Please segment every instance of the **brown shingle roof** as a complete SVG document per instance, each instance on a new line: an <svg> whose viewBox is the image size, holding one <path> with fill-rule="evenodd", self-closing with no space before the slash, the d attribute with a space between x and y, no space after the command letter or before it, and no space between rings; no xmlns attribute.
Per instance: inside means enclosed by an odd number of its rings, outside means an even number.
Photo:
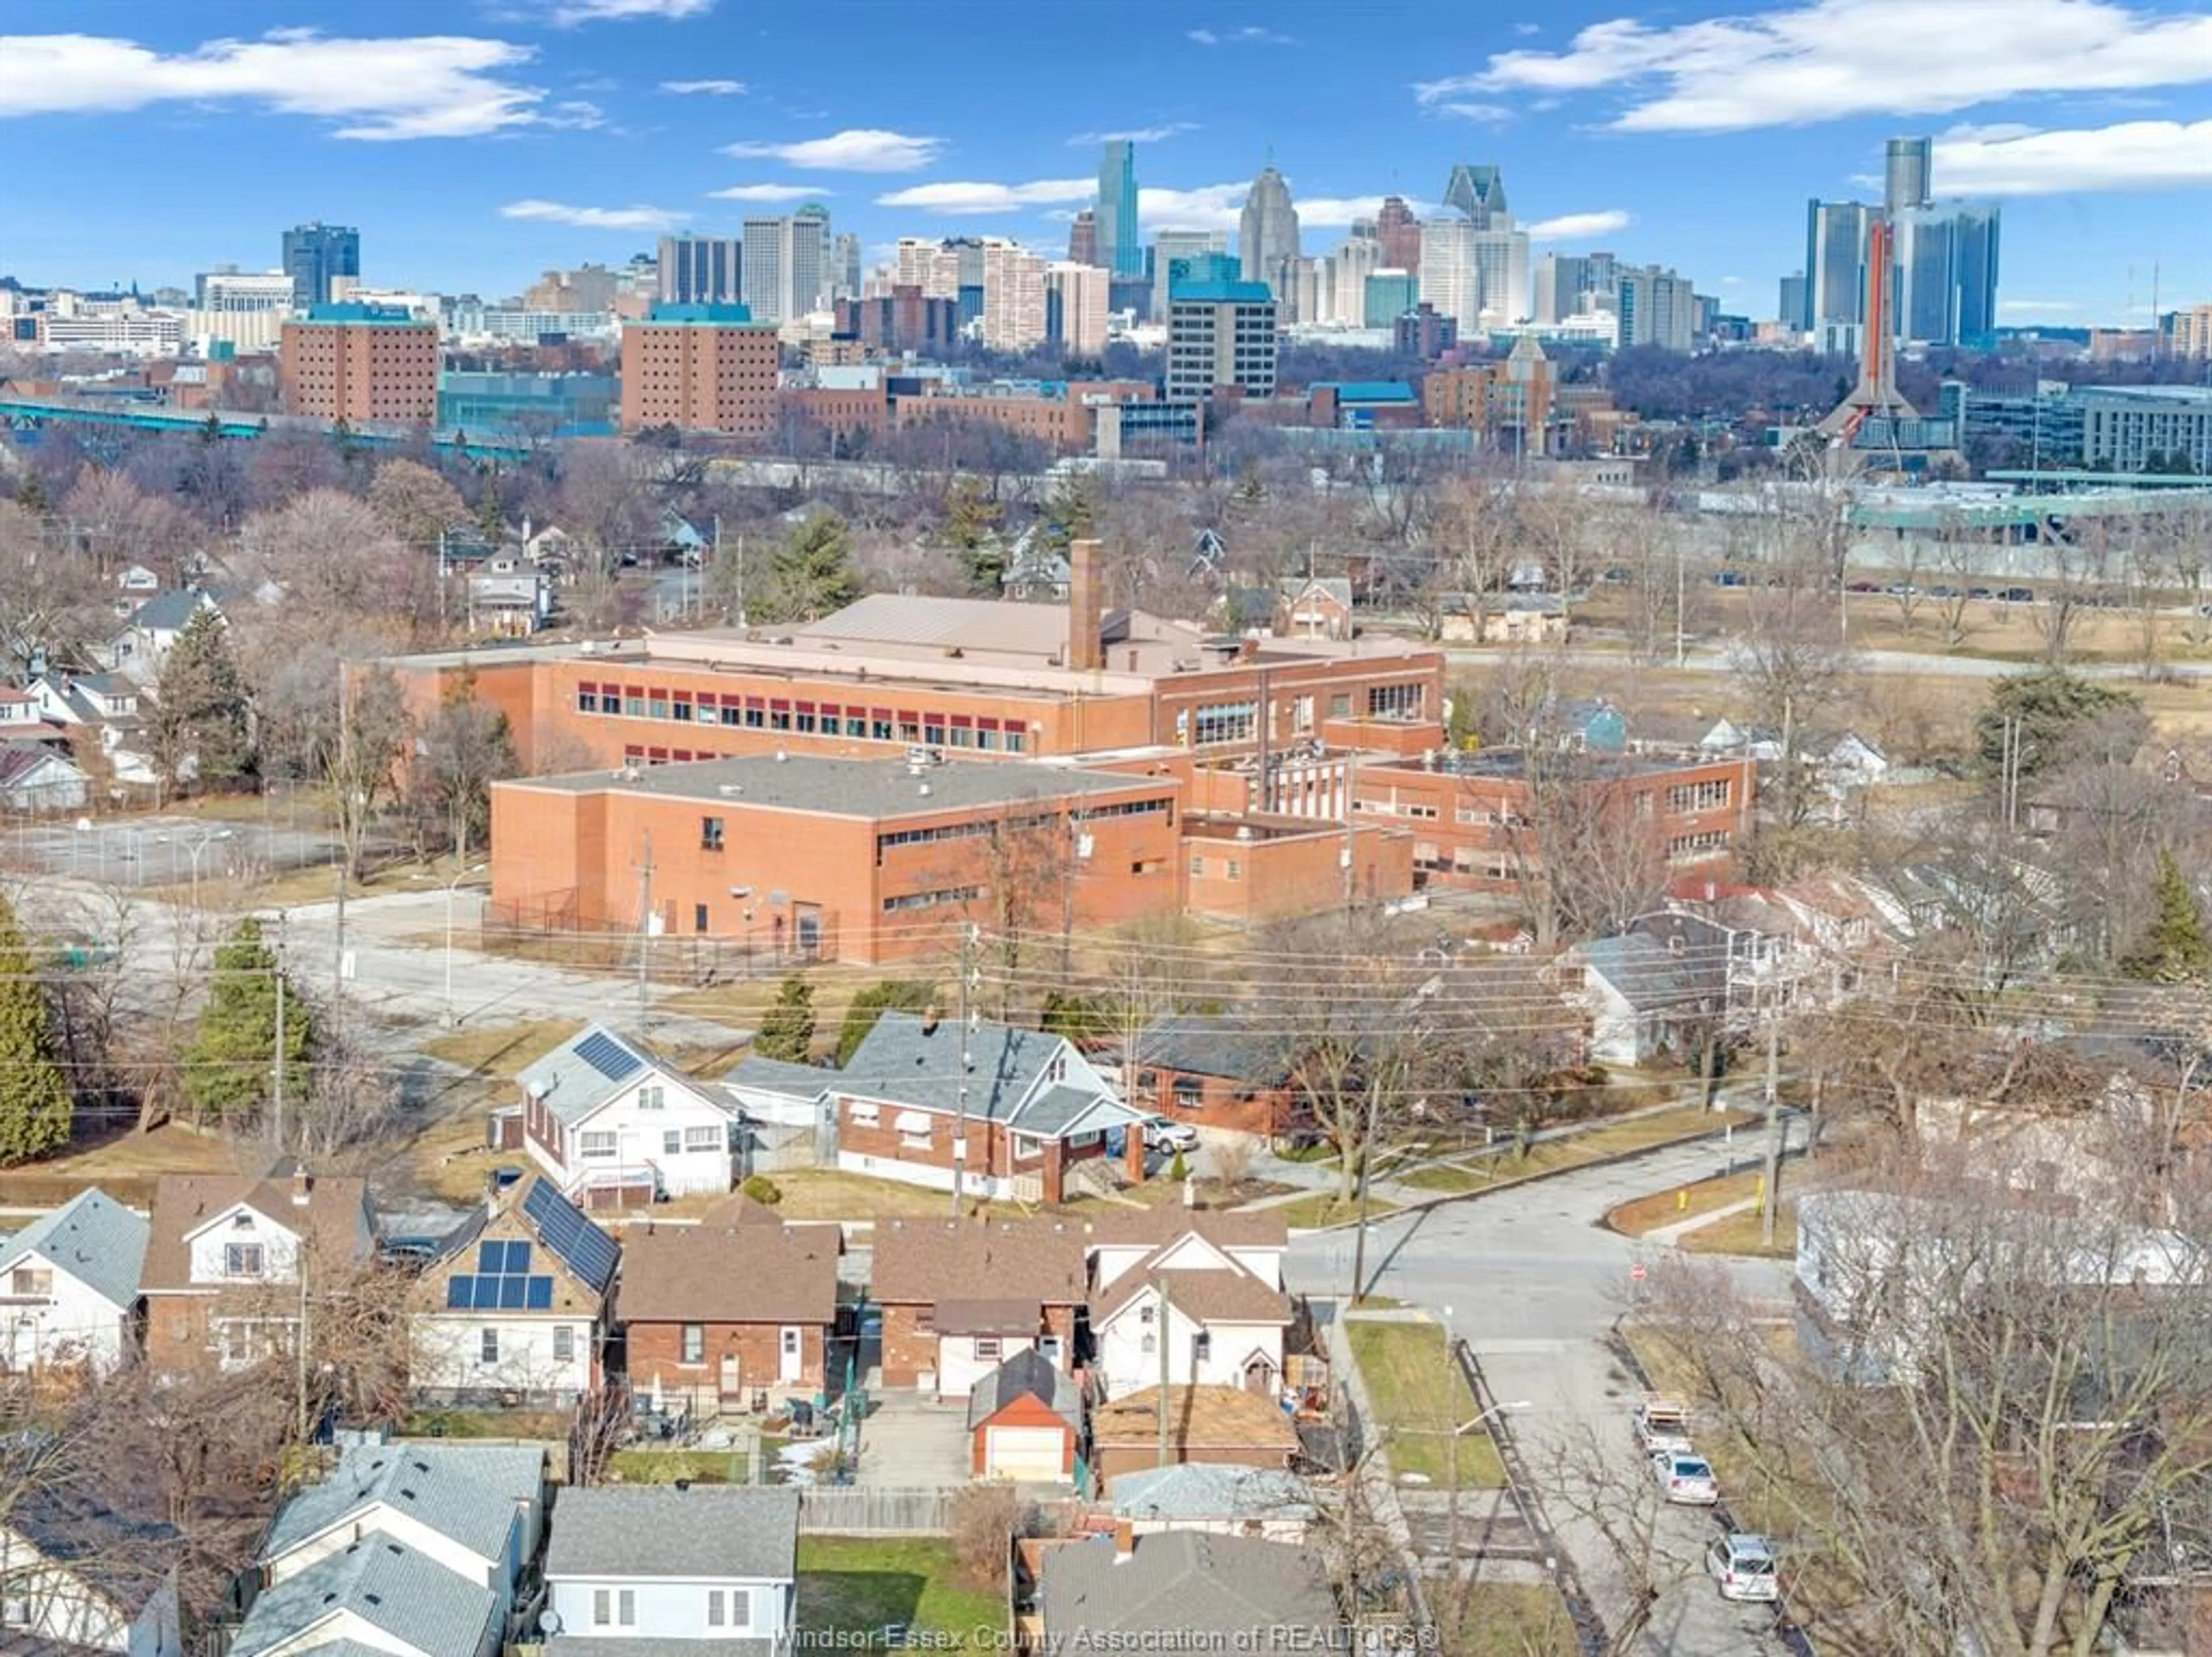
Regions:
<svg viewBox="0 0 2212 1657"><path fill-rule="evenodd" d="M264 1176L163 1174L157 1182L141 1288L148 1294L191 1290L189 1236L234 1206L243 1203L276 1224L303 1233L312 1252L326 1259L358 1260L370 1230L366 1221L367 1186L360 1177L308 1176L306 1205L295 1204L295 1176L289 1172Z"/></svg>
<svg viewBox="0 0 2212 1657"><path fill-rule="evenodd" d="M1085 1239L1079 1227L1048 1220L1012 1221L889 1220L878 1221L873 1231L873 1300L890 1304L933 1304L946 1301L1034 1300L1041 1305L1079 1305L1085 1300Z"/></svg>
<svg viewBox="0 0 2212 1657"><path fill-rule="evenodd" d="M1092 1306L1093 1325L1103 1325L1146 1288L1164 1285L1176 1314L1206 1323L1289 1324L1291 1320L1287 1296L1243 1270L1154 1270L1138 1267L1115 1280Z"/></svg>
<svg viewBox="0 0 2212 1657"><path fill-rule="evenodd" d="M1171 1445L1175 1448L1230 1448L1255 1452L1263 1463L1287 1457L1299 1443L1293 1425L1272 1398L1224 1386L1177 1386L1168 1387ZM1094 1409L1091 1422L1095 1445L1156 1444L1158 1434L1158 1399L1161 1389L1152 1386Z"/></svg>
<svg viewBox="0 0 2212 1657"><path fill-rule="evenodd" d="M835 1319L841 1234L836 1226L786 1227L757 1209L723 1203L695 1226L655 1224L624 1232L619 1307L623 1321L828 1325Z"/></svg>
<svg viewBox="0 0 2212 1657"><path fill-rule="evenodd" d="M1220 1246L1288 1247L1287 1225L1279 1210L1194 1209L1172 1202L1152 1209L1117 1210L1091 1221L1091 1242L1103 1244L1165 1243L1192 1232Z"/></svg>

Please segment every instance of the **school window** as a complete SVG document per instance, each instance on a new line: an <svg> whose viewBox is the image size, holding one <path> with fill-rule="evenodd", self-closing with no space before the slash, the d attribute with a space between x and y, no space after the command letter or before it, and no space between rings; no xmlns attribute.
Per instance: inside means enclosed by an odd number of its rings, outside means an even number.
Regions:
<svg viewBox="0 0 2212 1657"><path fill-rule="evenodd" d="M1206 869L1206 862L1202 856L1194 856L1190 860L1189 873L1193 878L1204 878Z"/></svg>
<svg viewBox="0 0 2212 1657"><path fill-rule="evenodd" d="M678 722L694 722L694 704L688 698L678 697L672 700L671 706L672 716Z"/></svg>
<svg viewBox="0 0 2212 1657"><path fill-rule="evenodd" d="M578 712L585 714L597 714L599 710L599 697L595 688L579 688L576 702Z"/></svg>
<svg viewBox="0 0 2212 1657"><path fill-rule="evenodd" d="M1351 700L1349 693L1335 693L1331 696L1329 716L1334 719L1342 719L1350 717Z"/></svg>
<svg viewBox="0 0 2212 1657"><path fill-rule="evenodd" d="M1004 733L1006 750L1011 753L1021 753L1026 751L1027 744L1026 733L1019 731L1009 730Z"/></svg>
<svg viewBox="0 0 2212 1657"><path fill-rule="evenodd" d="M496 1329L487 1328L480 1331L480 1362L487 1366L495 1365L499 1361L499 1332Z"/></svg>
<svg viewBox="0 0 2212 1657"><path fill-rule="evenodd" d="M682 1326L681 1343L681 1361L687 1364L697 1364L703 1362L704 1351L704 1325L698 1323L687 1323Z"/></svg>
<svg viewBox="0 0 2212 1657"><path fill-rule="evenodd" d="M845 717L844 729L846 735L852 738L861 738L868 734L868 722L863 716L849 715Z"/></svg>
<svg viewBox="0 0 2212 1657"><path fill-rule="evenodd" d="M719 851L724 848L725 819L719 816L703 816L701 820L700 844L702 850Z"/></svg>
<svg viewBox="0 0 2212 1657"><path fill-rule="evenodd" d="M1197 708L1193 723L1194 739L1198 746L1251 740L1256 728L1256 704L1250 702L1236 703L1203 705Z"/></svg>
<svg viewBox="0 0 2212 1657"><path fill-rule="evenodd" d="M793 715L787 710L769 710L769 728L782 731L790 731L793 728Z"/></svg>
<svg viewBox="0 0 2212 1657"><path fill-rule="evenodd" d="M1370 719L1410 720L1419 716L1422 699L1422 687L1416 683L1370 686L1367 692L1367 714Z"/></svg>
<svg viewBox="0 0 2212 1657"><path fill-rule="evenodd" d="M705 934L709 930L709 912L708 905L702 903L694 905L694 933Z"/></svg>
<svg viewBox="0 0 2212 1657"><path fill-rule="evenodd" d="M812 713L802 711L795 715L795 729L801 734L815 734L817 729L817 716Z"/></svg>
<svg viewBox="0 0 2212 1657"><path fill-rule="evenodd" d="M946 727L942 722L942 716L930 716L924 726L924 740L927 745L933 746L945 746L946 740Z"/></svg>
<svg viewBox="0 0 2212 1657"><path fill-rule="evenodd" d="M655 719L666 719L669 716L669 704L665 695L650 698L647 702L647 716Z"/></svg>
<svg viewBox="0 0 2212 1657"><path fill-rule="evenodd" d="M1670 858L1678 859L1698 856L1705 852L1725 849L1729 843L1729 835L1723 831L1711 831L1670 838L1668 849Z"/></svg>
<svg viewBox="0 0 2212 1657"><path fill-rule="evenodd" d="M1301 695L1295 698L1292 704L1292 723L1294 731L1300 733L1310 732L1314 728L1315 700L1311 695Z"/></svg>
<svg viewBox="0 0 2212 1657"><path fill-rule="evenodd" d="M1668 788L1667 797L1668 812L1674 813L1723 808L1729 803L1730 780L1723 778Z"/></svg>
<svg viewBox="0 0 2212 1657"><path fill-rule="evenodd" d="M564 1364L573 1362L574 1358L574 1332L572 1325L555 1325L552 1333L552 1353L555 1362Z"/></svg>
<svg viewBox="0 0 2212 1657"><path fill-rule="evenodd" d="M627 717L643 717L646 705L644 699L640 696L624 695L622 704L622 712Z"/></svg>
<svg viewBox="0 0 2212 1657"><path fill-rule="evenodd" d="M726 704L720 709L720 722L726 726L737 726L741 724L744 718L744 710L738 706Z"/></svg>
<svg viewBox="0 0 2212 1657"><path fill-rule="evenodd" d="M1240 861L1234 859L1226 860L1225 869L1225 878L1232 881L1240 880L1242 877L1242 868Z"/></svg>

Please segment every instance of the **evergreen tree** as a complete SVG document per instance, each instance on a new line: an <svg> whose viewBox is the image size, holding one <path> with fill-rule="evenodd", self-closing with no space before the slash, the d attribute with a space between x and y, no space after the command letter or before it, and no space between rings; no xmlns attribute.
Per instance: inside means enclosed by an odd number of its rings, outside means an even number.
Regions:
<svg viewBox="0 0 2212 1657"><path fill-rule="evenodd" d="M762 620L811 621L851 603L860 595L861 588L851 562L846 522L834 512L817 512L799 525L770 558L769 592Z"/></svg>
<svg viewBox="0 0 2212 1657"><path fill-rule="evenodd" d="M15 501L26 510L36 515L43 515L51 510L51 498L42 474L36 466L25 466L15 490Z"/></svg>
<svg viewBox="0 0 2212 1657"><path fill-rule="evenodd" d="M2024 779L2045 774L2066 762L2082 735L2103 721L2124 722L2129 728L2122 743L2130 753L2148 727L2138 696L2052 666L2001 679L1992 688L1989 703L1975 721L1976 743L1984 770L1992 777L1999 774L2005 759L2008 725L2016 746L2018 775Z"/></svg>
<svg viewBox="0 0 2212 1657"><path fill-rule="evenodd" d="M1006 565L1006 551L999 533L1002 516L999 504L990 498L980 480L971 474L963 472L956 477L944 501L944 517L938 532L942 545L961 554L970 587L981 594L997 594Z"/></svg>
<svg viewBox="0 0 2212 1657"><path fill-rule="evenodd" d="M1088 473L1072 473L1063 478L1045 506L1042 528L1048 546L1065 553L1075 540L1093 538L1097 523L1097 506L1094 487Z"/></svg>
<svg viewBox="0 0 2212 1657"><path fill-rule="evenodd" d="M218 786L234 782L250 771L252 756L248 699L244 679L231 649L226 624L214 610L204 605L191 615L161 666L150 732L159 767L173 789L189 760L203 786Z"/></svg>
<svg viewBox="0 0 2212 1657"><path fill-rule="evenodd" d="M260 1113L271 1100L278 1048L278 985L282 967L264 940L258 919L250 916L240 921L228 941L218 947L207 1001L182 1057L184 1088L199 1116L246 1122ZM305 1094L313 1038L308 1008L287 981L283 992L283 1047L288 1097L297 1100Z"/></svg>
<svg viewBox="0 0 2212 1657"><path fill-rule="evenodd" d="M782 981L775 1001L764 1016L754 1039L753 1051L758 1057L796 1064L810 1062L816 1027L811 985L798 974L791 974Z"/></svg>
<svg viewBox="0 0 2212 1657"><path fill-rule="evenodd" d="M13 1165L56 1151L68 1144L71 1129L71 1095L59 1063L46 1005L31 955L12 908L0 897L0 1165Z"/></svg>
<svg viewBox="0 0 2212 1657"><path fill-rule="evenodd" d="M2157 886L2157 915L2136 948L2120 960L2121 970L2130 977L2166 984L2204 984L2212 979L2212 941L2208 941L2203 917L2184 873L2171 850L2161 850Z"/></svg>

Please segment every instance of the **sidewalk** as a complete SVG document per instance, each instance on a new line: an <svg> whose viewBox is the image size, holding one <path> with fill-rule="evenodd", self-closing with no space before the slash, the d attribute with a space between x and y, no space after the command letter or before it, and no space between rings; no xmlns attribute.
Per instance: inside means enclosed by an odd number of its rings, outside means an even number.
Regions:
<svg viewBox="0 0 2212 1657"><path fill-rule="evenodd" d="M1641 1234L1638 1240L1648 1244L1667 1246L1674 1246L1686 1235L1737 1215L1756 1210L1762 1199L1754 1197L1738 1200L1682 1221L1655 1228Z"/></svg>

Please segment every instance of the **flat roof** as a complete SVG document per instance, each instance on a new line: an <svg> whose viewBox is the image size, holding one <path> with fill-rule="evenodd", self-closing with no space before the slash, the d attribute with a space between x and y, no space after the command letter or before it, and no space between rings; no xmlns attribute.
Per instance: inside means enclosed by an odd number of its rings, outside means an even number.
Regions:
<svg viewBox="0 0 2212 1657"><path fill-rule="evenodd" d="M1437 775L1460 778L1518 780L1526 775L1526 750L1517 747L1497 747L1468 752L1447 751L1439 754L1395 760L1363 760L1357 774L1363 779L1381 775ZM1747 761L1740 755L1696 754L1678 756L1589 752L1573 755L1568 773L1577 780L1656 776L1724 765L1740 769Z"/></svg>
<svg viewBox="0 0 2212 1657"><path fill-rule="evenodd" d="M915 767L901 758L850 759L793 752L784 756L757 754L730 758L514 779L495 786L572 794L620 793L877 820L1088 795L1173 790L1173 778L1084 770L1040 761L948 761Z"/></svg>

